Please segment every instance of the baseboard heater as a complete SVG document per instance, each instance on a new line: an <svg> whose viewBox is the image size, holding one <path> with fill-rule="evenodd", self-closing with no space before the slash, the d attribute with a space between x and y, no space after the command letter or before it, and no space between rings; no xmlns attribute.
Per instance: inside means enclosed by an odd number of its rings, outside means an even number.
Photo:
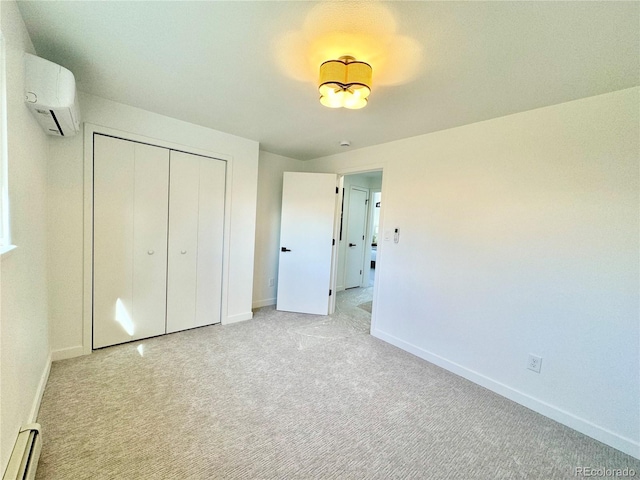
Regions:
<svg viewBox="0 0 640 480"><path fill-rule="evenodd" d="M41 426L36 423L26 425L20 429L17 439L6 470L2 480L33 480L35 477L42 445L41 433L40 432Z"/></svg>

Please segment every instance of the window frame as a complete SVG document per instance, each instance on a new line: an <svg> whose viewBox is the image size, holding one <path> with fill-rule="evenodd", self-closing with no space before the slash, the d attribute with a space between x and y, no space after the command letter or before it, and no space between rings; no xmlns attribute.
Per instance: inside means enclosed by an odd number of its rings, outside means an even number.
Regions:
<svg viewBox="0 0 640 480"><path fill-rule="evenodd" d="M7 141L8 137L7 132L8 127L7 106L6 77L6 58L5 37L0 29L0 255L7 253L17 247L11 243L8 185L8 152Z"/></svg>

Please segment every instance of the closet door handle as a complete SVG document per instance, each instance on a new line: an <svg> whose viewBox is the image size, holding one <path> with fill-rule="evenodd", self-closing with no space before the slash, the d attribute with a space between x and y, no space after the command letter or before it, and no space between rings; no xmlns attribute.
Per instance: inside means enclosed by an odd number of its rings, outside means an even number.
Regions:
<svg viewBox="0 0 640 480"><path fill-rule="evenodd" d="M185 250L181 250L181 252L180 253L184 255L185 254L188 252Z"/></svg>
<svg viewBox="0 0 640 480"><path fill-rule="evenodd" d="M149 250L147 251L148 255L153 255L155 253L154 250Z"/></svg>
<svg viewBox="0 0 640 480"><path fill-rule="evenodd" d="M355 247L356 245L357 244L351 243L349 243L349 247Z"/></svg>
<svg viewBox="0 0 640 480"><path fill-rule="evenodd" d="M287 247L281 247L281 252L291 252L291 250L286 248Z"/></svg>

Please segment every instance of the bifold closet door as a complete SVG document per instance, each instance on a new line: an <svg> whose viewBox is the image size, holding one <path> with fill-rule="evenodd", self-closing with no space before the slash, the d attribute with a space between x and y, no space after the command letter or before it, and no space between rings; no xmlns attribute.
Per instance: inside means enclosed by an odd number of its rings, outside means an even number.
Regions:
<svg viewBox="0 0 640 480"><path fill-rule="evenodd" d="M165 333L169 159L169 150L101 135L94 135L94 208L93 349L158 335Z"/></svg>
<svg viewBox="0 0 640 480"><path fill-rule="evenodd" d="M167 308L167 333L220 322L221 312L222 267L226 162L176 151L171 151L170 172Z"/></svg>

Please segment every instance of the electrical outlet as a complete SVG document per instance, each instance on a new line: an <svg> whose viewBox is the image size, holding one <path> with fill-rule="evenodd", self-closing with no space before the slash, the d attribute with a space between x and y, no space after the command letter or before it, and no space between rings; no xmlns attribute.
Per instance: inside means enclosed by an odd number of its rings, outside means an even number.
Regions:
<svg viewBox="0 0 640 480"><path fill-rule="evenodd" d="M532 354L529 354L527 365L527 368L537 373L540 373L542 360L542 357L537 356Z"/></svg>
<svg viewBox="0 0 640 480"><path fill-rule="evenodd" d="M268 286L271 287L273 287L275 284L275 279L273 278L269 278L268 282Z"/></svg>

